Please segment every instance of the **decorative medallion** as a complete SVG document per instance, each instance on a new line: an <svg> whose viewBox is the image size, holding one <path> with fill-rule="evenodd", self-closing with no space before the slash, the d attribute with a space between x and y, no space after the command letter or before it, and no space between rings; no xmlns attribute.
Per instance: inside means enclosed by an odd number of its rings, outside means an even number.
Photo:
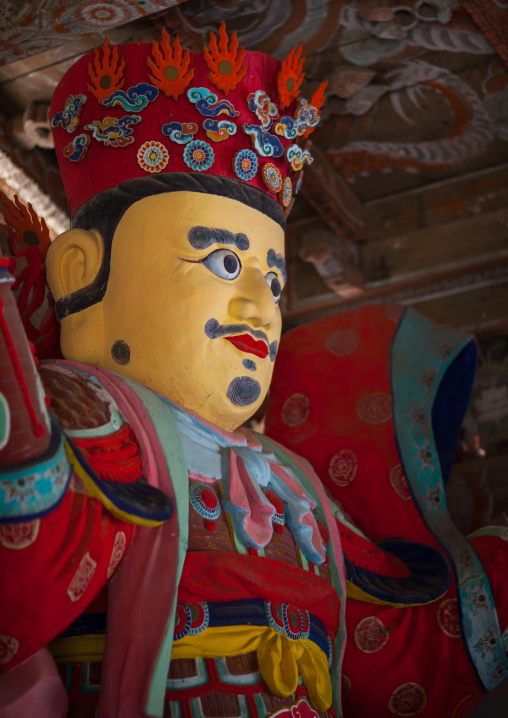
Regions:
<svg viewBox="0 0 508 718"><path fill-rule="evenodd" d="M72 32L76 27L86 29L88 36L93 32L104 32L111 28L115 28L128 22L136 17L136 12L133 13L134 8L123 0L88 0L78 3L69 2L65 0L53 14L53 19L58 21L58 25L54 28L59 32ZM65 7L66 9L63 15L61 14ZM66 21L62 22L67 14Z"/></svg>
<svg viewBox="0 0 508 718"><path fill-rule="evenodd" d="M465 718L470 714L473 709L483 697L483 694L479 693L478 688L477 690L478 692L476 697L471 694L464 697L458 704L455 709L453 713L452 718Z"/></svg>
<svg viewBox="0 0 508 718"><path fill-rule="evenodd" d="M40 520L36 519L35 521L16 523L4 524L0 526L0 544L6 548L16 550L20 550L26 548L35 542L39 532Z"/></svg>
<svg viewBox="0 0 508 718"><path fill-rule="evenodd" d="M282 186L282 176L280 172L277 168L273 163L265 163L262 167L262 176L264 183L268 190L272 192L277 193L281 190Z"/></svg>
<svg viewBox="0 0 508 718"><path fill-rule="evenodd" d="M358 333L352 329L350 329L333 331L326 339L325 344L327 350L335 356L340 357L348 355L355 351L359 347L360 339Z"/></svg>
<svg viewBox="0 0 508 718"><path fill-rule="evenodd" d="M107 572L107 579L111 578L119 564L124 554L126 545L126 534L122 531L118 531L115 537L113 548Z"/></svg>
<svg viewBox="0 0 508 718"><path fill-rule="evenodd" d="M374 616L363 618L357 625L354 634L355 642L360 651L367 653L373 653L382 649L386 644L389 638L389 633L380 619Z"/></svg>
<svg viewBox="0 0 508 718"><path fill-rule="evenodd" d="M408 486L406 479L403 472L401 464L398 464L390 470L389 480L392 487L396 492L400 498L406 501L411 499L411 493Z"/></svg>
<svg viewBox="0 0 508 718"><path fill-rule="evenodd" d="M340 487L344 487L350 484L355 478L357 470L357 458L355 452L349 449L343 449L333 456L329 463L328 473L333 482Z"/></svg>
<svg viewBox="0 0 508 718"><path fill-rule="evenodd" d="M477 579L476 581L471 582L466 586L465 590L468 597L465 602L474 616L480 612L489 612L488 607L488 598L483 583L481 579Z"/></svg>
<svg viewBox="0 0 508 718"><path fill-rule="evenodd" d="M439 370L440 369L436 368L431 370L430 371L426 365L423 372L415 372L421 378L416 384L424 387L424 393L427 394L429 389L431 388L438 374Z"/></svg>
<svg viewBox="0 0 508 718"><path fill-rule="evenodd" d="M279 193L279 201L281 205L285 208L289 206L291 202L292 198L292 183L290 177L285 177L283 181L282 187Z"/></svg>
<svg viewBox="0 0 508 718"><path fill-rule="evenodd" d="M92 131L94 139L104 143L105 146L108 146L121 148L129 145L134 142L133 129L132 125L138 124L142 118L138 115L126 115L120 119L113 117L105 117L102 121L94 120L89 124L85 125L84 129Z"/></svg>
<svg viewBox="0 0 508 718"><path fill-rule="evenodd" d="M302 48L302 42L297 49L292 48L288 55L282 63L280 71L277 78L277 83L280 101L283 109L291 104L299 95L299 88L305 75L302 70L305 58L301 58Z"/></svg>
<svg viewBox="0 0 508 718"><path fill-rule="evenodd" d="M65 158L78 163L84 159L88 151L91 140L90 136L85 134L80 134L73 138L71 142L63 148L63 154Z"/></svg>
<svg viewBox="0 0 508 718"><path fill-rule="evenodd" d="M257 118L259 119L264 130L269 130L273 121L279 117L279 112L277 106L273 103L265 92L261 90L256 90L258 91L249 94L247 98L249 110L256 114Z"/></svg>
<svg viewBox="0 0 508 718"><path fill-rule="evenodd" d="M414 716L420 714L425 708L427 701L427 696L426 692L418 683L409 682L400 686L393 692L388 705L391 712L399 716Z"/></svg>
<svg viewBox="0 0 508 718"><path fill-rule="evenodd" d="M218 120L209 118L203 121L203 127L205 130L208 138L216 142L219 142L227 139L238 131L236 124L228 120Z"/></svg>
<svg viewBox="0 0 508 718"><path fill-rule="evenodd" d="M298 145L294 144L286 148L285 154L287 162L295 172L301 170L306 165L312 165L313 159L308 150L300 148Z"/></svg>
<svg viewBox="0 0 508 718"><path fill-rule="evenodd" d="M65 100L64 110L55 115L51 122L51 127L55 128L59 126L59 125L70 133L74 132L79 123L82 108L88 98L84 94L72 95L72 94Z"/></svg>
<svg viewBox="0 0 508 718"><path fill-rule="evenodd" d="M375 392L361 398L358 402L356 409L358 417L367 424L376 424L383 423L391 419L392 413L392 403L390 395L383 392Z"/></svg>
<svg viewBox="0 0 508 718"><path fill-rule="evenodd" d="M213 148L206 142L199 140L189 142L185 147L183 157L186 164L193 170L200 172L204 171L210 168L213 164L215 156Z"/></svg>
<svg viewBox="0 0 508 718"><path fill-rule="evenodd" d="M256 154L252 151L248 149L244 149L235 154L233 161L233 166L236 174L241 180L248 181L254 177L258 168L258 160Z"/></svg>
<svg viewBox="0 0 508 718"><path fill-rule="evenodd" d="M310 632L310 617L308 612L299 608L293 604L284 603L275 605L271 602L266 602L264 605L265 612L269 625L279 633L284 634L289 640L308 639Z"/></svg>
<svg viewBox="0 0 508 718"><path fill-rule="evenodd" d="M239 48L236 30L232 34L230 44L228 35L226 31L225 22L222 22L219 31L219 44L214 33L210 32L209 48L203 47L203 53L206 64L210 70L209 77L210 81L219 89L223 91L227 96L230 90L234 90L244 76L247 70L247 64L243 64L245 56L245 48Z"/></svg>
<svg viewBox="0 0 508 718"><path fill-rule="evenodd" d="M424 439L423 445L421 445L414 443L413 446L416 450L413 460L419 462L419 470L430 469L433 473L435 469L432 449L428 439ZM428 486L424 487L429 490Z"/></svg>
<svg viewBox="0 0 508 718"><path fill-rule="evenodd" d="M159 173L166 167L169 161L169 152L161 143L153 140L144 143L139 149L137 155L138 163L144 171L151 173Z"/></svg>
<svg viewBox="0 0 508 718"><path fill-rule="evenodd" d="M178 36L171 47L171 38L163 26L162 31L162 40L160 44L152 39L152 58L147 56L147 63L153 74L150 78L154 85L168 97L172 97L176 101L184 92L194 77L194 69L189 70L190 58L190 51L183 52Z"/></svg>
<svg viewBox="0 0 508 718"><path fill-rule="evenodd" d="M239 113L234 107L232 103L228 100L222 99L219 101L218 97L207 88L201 87L194 87L187 90L187 95L192 104L195 104L198 111L202 116L211 117L215 117L224 114L231 118L238 117Z"/></svg>
<svg viewBox="0 0 508 718"><path fill-rule="evenodd" d="M198 131L198 125L195 123L181 123L175 121L162 126L162 133L167 136L173 141L179 144L185 144L193 139L193 137Z"/></svg>
<svg viewBox="0 0 508 718"><path fill-rule="evenodd" d="M125 68L125 61L123 57L119 58L119 49L117 45L110 48L108 37L106 38L102 49L102 60L99 49L96 47L94 53L94 61L88 65L88 73L91 83L86 86L99 102L108 99L113 92L122 88L124 81L123 73Z"/></svg>
<svg viewBox="0 0 508 718"><path fill-rule="evenodd" d="M351 680L349 678L346 674L342 673L341 678L342 685L342 689L341 694L342 694L342 698L346 698L351 694L352 688Z"/></svg>
<svg viewBox="0 0 508 718"><path fill-rule="evenodd" d="M149 102L156 100L159 94L159 90L153 85L146 83L140 83L137 85L129 88L126 92L122 90L117 90L110 95L107 99L102 101L103 105L109 108L116 106L120 106L127 111L141 111L147 106Z"/></svg>
<svg viewBox="0 0 508 718"><path fill-rule="evenodd" d="M174 641L178 641L188 635L197 635L203 632L209 626L209 611L207 602L193 604L179 604L176 609L174 632Z"/></svg>
<svg viewBox="0 0 508 718"><path fill-rule="evenodd" d="M4 664L9 662L16 654L19 648L19 643L16 638L10 636L0 635L0 664Z"/></svg>
<svg viewBox="0 0 508 718"><path fill-rule="evenodd" d="M208 520L215 520L221 515L221 507L219 499L214 490L206 483L198 481L192 481L190 484L189 496L191 504L199 515Z"/></svg>
<svg viewBox="0 0 508 718"><path fill-rule="evenodd" d="M74 602L80 599L91 581L97 567L96 561L87 552L82 559L72 580L68 587L67 592L72 602Z"/></svg>
<svg viewBox="0 0 508 718"><path fill-rule="evenodd" d="M450 638L461 638L461 633L460 620L458 610L458 603L456 598L444 600L440 603L436 613L437 622L441 630Z"/></svg>
<svg viewBox="0 0 508 718"><path fill-rule="evenodd" d="M244 123L243 128L244 132L250 136L254 148L259 155L266 157L281 157L284 151L283 147L278 137L267 132L259 125L251 125Z"/></svg>
<svg viewBox="0 0 508 718"><path fill-rule="evenodd" d="M310 402L308 397L300 393L293 393L283 404L281 412L281 417L283 421L287 426L294 427L298 426L304 423L309 415L310 407Z"/></svg>

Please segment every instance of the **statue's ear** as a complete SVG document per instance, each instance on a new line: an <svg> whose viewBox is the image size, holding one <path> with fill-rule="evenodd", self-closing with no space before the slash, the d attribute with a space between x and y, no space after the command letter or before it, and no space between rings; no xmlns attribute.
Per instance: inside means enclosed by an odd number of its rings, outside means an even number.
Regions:
<svg viewBox="0 0 508 718"><path fill-rule="evenodd" d="M76 228L67 231L58 237L51 245L48 251L46 261L47 281L55 301L65 297L91 284L97 275L101 266L104 250L104 245L102 237L96 230L87 230Z"/></svg>

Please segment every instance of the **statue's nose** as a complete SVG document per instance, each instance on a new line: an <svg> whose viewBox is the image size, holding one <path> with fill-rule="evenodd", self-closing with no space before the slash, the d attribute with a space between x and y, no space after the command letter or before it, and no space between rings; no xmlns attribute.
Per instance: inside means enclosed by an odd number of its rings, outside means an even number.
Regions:
<svg viewBox="0 0 508 718"><path fill-rule="evenodd" d="M251 267L243 270L236 284L237 290L230 302L229 308L231 316L237 320L249 322L253 327L268 327L273 321L277 312L277 307L271 290L262 272L258 269Z"/></svg>

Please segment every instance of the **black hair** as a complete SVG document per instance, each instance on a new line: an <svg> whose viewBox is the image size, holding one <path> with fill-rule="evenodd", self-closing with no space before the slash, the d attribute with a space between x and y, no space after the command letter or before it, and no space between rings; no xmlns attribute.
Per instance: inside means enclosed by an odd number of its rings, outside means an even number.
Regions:
<svg viewBox="0 0 508 718"><path fill-rule="evenodd" d="M236 200L263 213L279 224L285 231L286 223L284 212L279 204L261 190L229 178L212 175L202 175L195 173L170 173L128 180L114 187L97 194L79 208L73 218L71 227L89 230L96 229L101 235L104 242L104 253L101 266L93 282L89 285L57 301L55 309L59 320L101 301L106 291L110 272L110 265L113 236L121 219L129 207L136 202L149 196L178 191L188 191L215 195Z"/></svg>

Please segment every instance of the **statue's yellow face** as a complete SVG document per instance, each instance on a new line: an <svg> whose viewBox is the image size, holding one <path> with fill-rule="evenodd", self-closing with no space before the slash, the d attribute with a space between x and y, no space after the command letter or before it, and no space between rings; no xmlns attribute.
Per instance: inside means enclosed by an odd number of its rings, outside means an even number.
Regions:
<svg viewBox="0 0 508 718"><path fill-rule="evenodd" d="M278 224L260 212L232 199L189 192L177 192L147 197L131 206L120 221L113 240L110 276L106 293L102 302L104 343L102 365L128 376L153 389L216 425L232 430L249 418L262 403L270 384L281 328L279 297L285 282L284 233Z"/></svg>

